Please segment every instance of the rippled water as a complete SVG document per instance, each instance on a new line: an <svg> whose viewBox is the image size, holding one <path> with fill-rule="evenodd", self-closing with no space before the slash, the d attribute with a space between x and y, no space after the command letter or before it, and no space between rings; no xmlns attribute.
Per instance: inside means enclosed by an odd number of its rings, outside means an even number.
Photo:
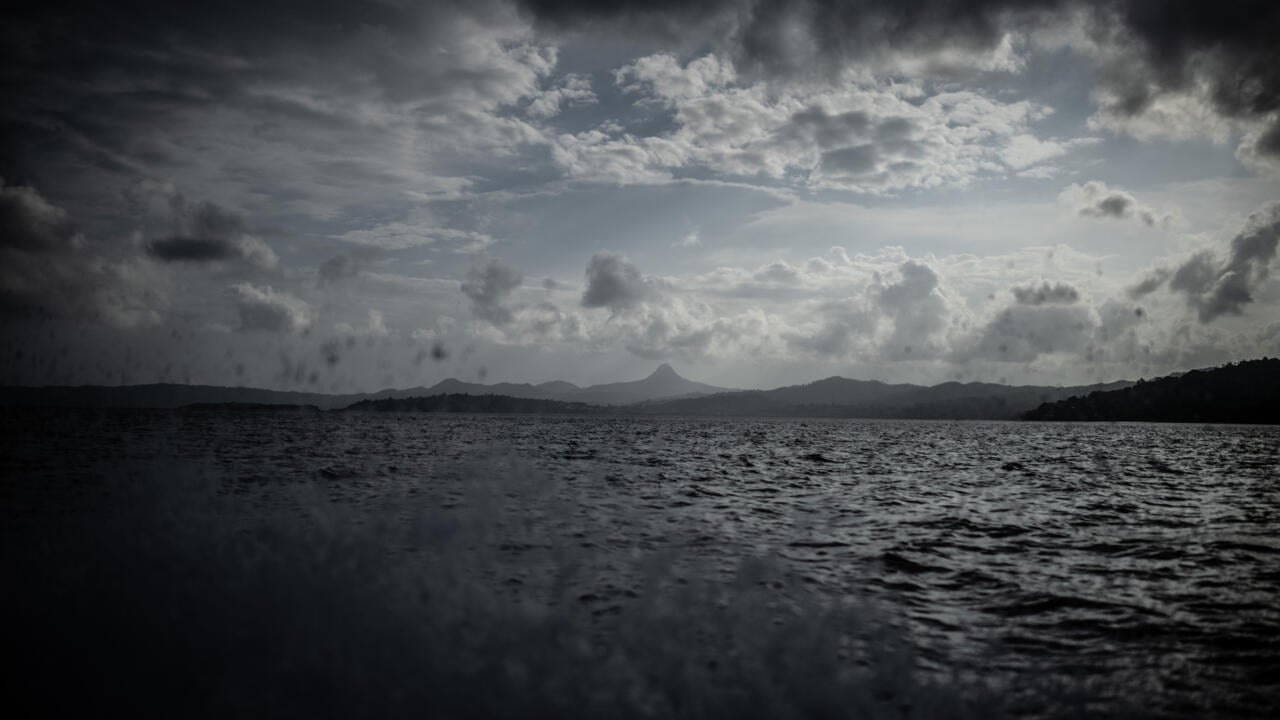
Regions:
<svg viewBox="0 0 1280 720"><path fill-rule="evenodd" d="M123 413L7 421L4 464L10 516L37 517L57 510L65 494L36 488L82 488L122 468L155 461L193 463L262 508L281 498L279 480L316 484L340 504L385 507L411 497L447 512L484 503L475 488L506 477L488 502L505 507L483 541L493 552L482 572L494 591L526 602L550 598L553 589L593 617L625 618L647 587L641 567L660 561L671 575L732 583L745 558L770 558L807 594L860 600L910 643L914 667L934 678L979 682L1007 696L1026 695L1025 713L1054 715L1052 698L1035 699L1038 682L1066 683L1084 696L1087 714L1126 715L1136 708L1155 716L1269 717L1276 712L1280 686L1280 428L1189 425L350 415Z"/></svg>

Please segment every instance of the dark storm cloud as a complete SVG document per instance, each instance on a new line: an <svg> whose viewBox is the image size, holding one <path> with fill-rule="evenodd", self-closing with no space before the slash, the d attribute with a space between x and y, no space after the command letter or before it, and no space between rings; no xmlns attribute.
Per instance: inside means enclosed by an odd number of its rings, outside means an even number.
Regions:
<svg viewBox="0 0 1280 720"><path fill-rule="evenodd" d="M513 312L507 305L507 301L514 290L518 288L523 280L521 273L496 259L492 259L480 266L471 268L466 281L461 284L461 290L471 301L473 311L477 316L500 326L509 323L513 318Z"/></svg>
<svg viewBox="0 0 1280 720"><path fill-rule="evenodd" d="M62 208L51 203L35 188L22 186L0 187L0 310L13 317L37 318L43 321L71 318L99 320L118 327L156 322L163 294L145 264L124 252L111 253L112 245L100 242L89 242L77 233L69 214Z"/></svg>
<svg viewBox="0 0 1280 720"><path fill-rule="evenodd" d="M705 38L725 33L733 26L743 4L737 0L627 0L594 2L590 0L516 0L515 5L540 28L555 31L603 31L610 34L626 27L632 37L640 36L652 41L684 46L697 36Z"/></svg>
<svg viewBox="0 0 1280 720"><path fill-rule="evenodd" d="M640 28L655 27L671 33L682 24L689 29L685 39L700 36L705 40L705 23L717 23L737 61L746 68L772 74L812 70L803 64L817 62L827 69L852 61L865 59L887 50L926 51L948 46L979 50L995 46L999 42L1006 17L1020 12L1062 6L1058 0L896 0L709 0L705 2L647 2L643 0L620 0L599 3L576 0L521 0L521 5L540 22L561 27L591 27L624 22Z"/></svg>
<svg viewBox="0 0 1280 720"><path fill-rule="evenodd" d="M154 241L148 245L148 252L156 258L167 261L187 261L196 262L226 260L238 256L237 248L227 238L206 238L173 237Z"/></svg>
<svg viewBox="0 0 1280 720"><path fill-rule="evenodd" d="M433 28L425 21L467 11L478 17L492 16L500 2L434 2L429 13L412 3L394 3L375 0L266 0L254 3L221 0L183 5L159 0L124 0L107 5L89 2L53 2L29 5L7 17L12 37L0 50L6 60L17 65L4 75L7 84L54 83L49 91L98 91L102 100L113 100L112 85L145 79L146 84L130 88L139 120L146 111L193 105L212 110L218 101L241 94L247 81L264 79L263 73L300 72L306 68L287 69L275 62L291 56L296 60L310 59L327 49L335 53L352 53L351 42L369 31L382 32L386 48L407 36L431 35ZM388 93L414 94L441 80L434 77L404 77L393 55L373 53L366 57L348 55L347 60L364 60L371 81ZM307 112L304 105L288 105L293 112ZM82 116L86 126L94 123L91 114Z"/></svg>
<svg viewBox="0 0 1280 720"><path fill-rule="evenodd" d="M1118 96L1116 111L1132 114L1145 110L1160 93L1189 89L1198 81L1208 81L1208 97L1217 111L1229 117L1267 120L1270 128L1262 137L1267 138L1280 131L1280 119L1272 115L1280 109L1280 64L1276 64L1276 38L1280 36L1280 5L1266 0L1243 0L1235 2L1163 2L1143 0L1107 6L1130 36L1138 41L1135 56L1140 62L1115 63L1111 68L1111 84L1122 93ZM1275 153L1279 150L1274 143L1259 143L1258 151Z"/></svg>
<svg viewBox="0 0 1280 720"><path fill-rule="evenodd" d="M635 306L645 299L650 293L652 289L635 265L622 256L607 252L598 252L591 257L585 272L587 285L581 299L581 304L588 308L606 307L615 311Z"/></svg>
<svg viewBox="0 0 1280 720"><path fill-rule="evenodd" d="M378 121L377 109L414 103L423 123L458 128L457 118L512 100L535 85L547 59L532 53L503 55L506 39L519 33L513 11L501 1L409 3L353 0L175 3L152 0L125 0L114 4L54 2L7 11L0 45L0 174L11 181L43 187L47 196L72 207L118 193L130 183L145 180L203 191L208 183L220 184L218 196L315 211L317 194L349 203L358 192L369 196L387 184L422 178L425 173L386 162L387 146L395 143ZM208 257L219 252L215 243L174 243L171 254ZM267 157L255 151L264 145L289 146L286 155Z"/></svg>
<svg viewBox="0 0 1280 720"><path fill-rule="evenodd" d="M262 268L273 268L277 262L276 254L260 240L247 234L243 217L209 202L189 205L180 193L171 199L174 228L174 235L147 243L146 251L154 258L168 262L186 262L197 263L242 260Z"/></svg>
<svg viewBox="0 0 1280 720"><path fill-rule="evenodd" d="M31 187L17 186L2 186L0 190L0 246L35 252L47 252L65 249L70 244L75 231L65 211L48 203L42 196ZM0 178L0 187L4 181Z"/></svg>
<svg viewBox="0 0 1280 720"><path fill-rule="evenodd" d="M1073 287L1064 283L1050 284L1046 282L1038 286L1013 287L1012 291L1016 302L1023 305L1070 304L1077 302L1079 298L1079 292Z"/></svg>
<svg viewBox="0 0 1280 720"><path fill-rule="evenodd" d="M1280 157L1280 122L1277 122L1260 135L1255 145L1256 150L1262 154L1274 157Z"/></svg>
<svg viewBox="0 0 1280 720"><path fill-rule="evenodd" d="M1207 87L1205 100L1224 116L1263 123L1265 128L1253 146L1254 152L1280 159L1280 63L1276 63L1276 38L1280 37L1280 3L1264 0L1205 2L1198 0L822 0L712 0L696 3L619 0L592 3L584 0L520 0L527 13L545 25L567 28L625 27L637 33L650 26L692 48L716 36L742 71L783 76L827 72L894 53L927 59L949 49L984 54L996 49L1007 31L1042 28L1065 22L1075 11L1087 12L1087 31L1103 50L1099 80L1108 91L1104 110L1123 117L1143 114L1160 95ZM717 30L708 34L707 23Z"/></svg>
<svg viewBox="0 0 1280 720"><path fill-rule="evenodd" d="M604 32L623 28L629 38L668 40L690 51L705 51L708 39L744 72L780 76L828 71L891 54L921 60L954 58L956 50L981 54L997 48L1008 30L1048 27L1080 8L1092 10L1089 31L1106 48L1100 80L1110 89L1109 112L1139 114L1160 94L1206 84L1213 107L1232 117L1271 123L1252 140L1255 153L1280 153L1280 64L1274 63L1274 38L1280 35L1280 4L1256 0L1228 3L1086 0L710 0L706 2L545 0L411 3L352 0L174 3L151 0L124 0L119 3L39 3L8 13L0 48L0 175L23 184L36 183L57 200L101 190L101 176L166 179L179 171L194 173L189 128L251 115L255 121L234 128L260 140L325 148L313 158L295 154L296 172L272 174L269 183L252 171L227 182L253 186L254 197L294 198L338 185L349 192L404 181L400 169L354 147L346 158L318 139L343 130L361 134L361 119L340 109L375 102L423 104L416 111L432 131L470 127L472 102L486 111L528 97L546 59L515 55L496 65L473 42L458 48L459 39L529 20L542 29ZM853 173L869 172L871 158L852 148L869 128L859 115L815 116L808 118L827 156L828 168ZM205 241L171 246L170 254L216 255L221 248ZM516 26L496 47L525 34ZM364 134L360 142L381 148L380 139ZM878 136L882 156L891 151Z"/></svg>
<svg viewBox="0 0 1280 720"><path fill-rule="evenodd" d="M1271 263L1276 256L1280 237L1280 203L1272 203L1253 213L1242 231L1232 238L1226 259L1221 261L1215 253L1207 251L1197 253L1173 270L1157 270L1129 291L1134 298L1148 294L1167 282L1170 291L1183 295L1203 323L1211 322L1221 316L1243 314L1245 307L1253 302L1256 290L1269 276Z"/></svg>

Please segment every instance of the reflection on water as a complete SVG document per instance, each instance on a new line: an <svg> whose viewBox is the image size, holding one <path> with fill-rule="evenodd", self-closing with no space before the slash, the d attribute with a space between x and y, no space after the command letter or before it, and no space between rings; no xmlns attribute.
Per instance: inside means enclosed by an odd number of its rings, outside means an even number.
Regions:
<svg viewBox="0 0 1280 720"><path fill-rule="evenodd" d="M637 716L848 716L852 706L871 716L1061 715L1266 717L1280 695L1280 484L1280 430L1261 427L839 421L215 414L129 412L4 419L6 560L32 590L13 602L59 628L49 637L127 647L153 636L172 656L222 657L203 690L228 710L259 707L264 698L300 709L287 683L346 688L319 708L338 711L378 692L382 709L431 704L455 715L626 714ZM178 618L139 620L129 607L155 614L159 596Z"/></svg>

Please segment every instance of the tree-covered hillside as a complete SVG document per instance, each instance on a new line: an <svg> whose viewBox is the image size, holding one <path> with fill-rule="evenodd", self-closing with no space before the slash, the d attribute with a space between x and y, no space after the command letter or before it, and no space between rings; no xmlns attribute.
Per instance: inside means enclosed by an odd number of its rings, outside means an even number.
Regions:
<svg viewBox="0 0 1280 720"><path fill-rule="evenodd" d="M1045 403L1024 415L1027 420L1050 420L1257 423L1280 424L1280 359L1264 358L1258 360L1244 361L1206 370L1194 370L1182 374L1139 383L1124 389L1094 393L1057 402Z"/></svg>

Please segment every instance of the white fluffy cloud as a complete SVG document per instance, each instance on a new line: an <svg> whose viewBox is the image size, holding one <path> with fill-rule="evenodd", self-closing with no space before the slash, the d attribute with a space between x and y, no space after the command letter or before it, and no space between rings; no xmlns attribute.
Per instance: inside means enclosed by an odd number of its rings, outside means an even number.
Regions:
<svg viewBox="0 0 1280 720"><path fill-rule="evenodd" d="M564 76L553 86L535 95L526 109L526 113L535 118L546 119L556 116L567 106L579 106L595 104L598 100L591 87L591 77L580 74L569 74Z"/></svg>
<svg viewBox="0 0 1280 720"><path fill-rule="evenodd" d="M818 188L837 188L869 193L890 193L912 188L963 185L979 177L1000 175L1028 168L1066 153L1070 144L1036 137L1030 125L1052 113L1049 107L1026 101L1004 102L973 91L949 91L925 95L919 87L872 82L807 85L787 85L741 79L731 63L712 54L682 64L668 54L643 57L617 70L616 81L639 105L663 109L671 115L670 131L636 136L617 124L558 138L555 159L573 177L612 182L650 182L667 178L674 172L703 169L724 175Z"/></svg>
<svg viewBox="0 0 1280 720"><path fill-rule="evenodd" d="M312 314L307 303L288 293L275 291L271 286L259 287L246 282L231 286L228 290L234 302L239 323L239 330L248 332L257 331L272 333L288 333L302 331L311 325Z"/></svg>
<svg viewBox="0 0 1280 720"><path fill-rule="evenodd" d="M1165 371L1193 358L1208 358L1265 347L1263 339L1187 327L1178 303L1135 300L1125 295L1126 277L1106 278L1093 271L1098 259L1057 248L1058 262L1046 266L1042 251L1002 256L912 257L897 247L855 256L835 247L830 255L795 264L780 260L754 268L728 266L686 277L654 277L619 255L599 253L589 260L581 287L519 288L509 293L511 318L490 337L503 345L590 348L597 352L623 351L646 360L725 363L747 355L760 365L805 366L858 375L848 368L871 369L905 379L943 379L960 374L990 380L1034 382L1047 373L1070 383Z"/></svg>

